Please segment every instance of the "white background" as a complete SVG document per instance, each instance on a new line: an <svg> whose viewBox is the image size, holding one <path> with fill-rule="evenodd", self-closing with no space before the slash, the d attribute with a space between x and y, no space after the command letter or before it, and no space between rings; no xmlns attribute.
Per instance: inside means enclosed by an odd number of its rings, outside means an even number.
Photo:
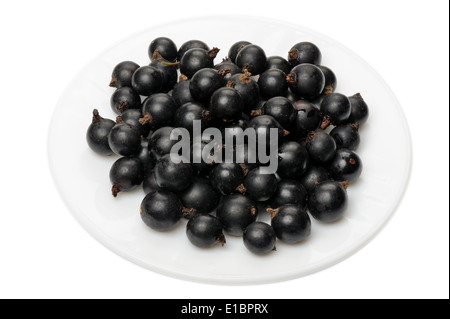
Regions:
<svg viewBox="0 0 450 319"><path fill-rule="evenodd" d="M448 146L449 128L449 28L448 2L441 0L419 1L324 1L192 1L166 2L136 1L3 1L0 7L0 58L1 157L0 176L0 298L287 298L449 298L449 150ZM116 255L94 239L77 223L61 200L51 178L47 158L47 131L53 110L63 90L82 67L106 48L134 33L168 21L208 14L246 14L274 18L300 24L336 39L366 60L389 84L403 107L410 127L413 145L413 169L408 189L394 216L378 236L355 255L330 268L305 277L280 283L252 286L221 286L189 282L164 276L139 267ZM230 26L230 34L240 34Z"/></svg>

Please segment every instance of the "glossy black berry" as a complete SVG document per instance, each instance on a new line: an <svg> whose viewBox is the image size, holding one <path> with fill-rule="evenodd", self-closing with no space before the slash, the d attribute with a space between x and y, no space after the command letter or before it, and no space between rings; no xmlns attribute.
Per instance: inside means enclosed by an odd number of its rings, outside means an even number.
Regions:
<svg viewBox="0 0 450 319"><path fill-rule="evenodd" d="M351 150L356 150L360 144L359 123L354 123L352 124L345 124L334 127L330 132L330 136L332 136L336 142L337 148L343 148Z"/></svg>
<svg viewBox="0 0 450 319"><path fill-rule="evenodd" d="M252 110L256 109L257 105L260 100L259 87L256 81L251 77L251 73L246 72L244 73L239 73L232 75L229 79L229 85L233 86L241 95L243 99L244 103L244 114L250 115Z"/></svg>
<svg viewBox="0 0 450 319"><path fill-rule="evenodd" d="M159 186L170 191L176 192L184 190L189 186L192 181L193 169L190 163L176 163L171 160L170 154L166 154L159 159L154 168L156 180Z"/></svg>
<svg viewBox="0 0 450 319"><path fill-rule="evenodd" d="M369 111L368 106L366 102L361 95L361 94L358 93L354 95L349 97L349 99L351 106L351 112L349 117L348 120L349 123L358 123L362 126L367 120L369 115Z"/></svg>
<svg viewBox="0 0 450 319"><path fill-rule="evenodd" d="M196 215L188 221L186 228L186 233L189 240L193 245L202 248L209 248L214 246L218 244L224 245L226 241L223 233L222 226L219 220L215 217L210 215Z"/></svg>
<svg viewBox="0 0 450 319"><path fill-rule="evenodd" d="M350 183L355 182L360 176L362 172L363 166L362 161L358 154L351 150L345 149L338 149L333 159L328 163L327 167L330 174L333 179L337 181L347 181Z"/></svg>
<svg viewBox="0 0 450 319"><path fill-rule="evenodd" d="M259 255L264 255L276 250L275 246L276 242L276 235L271 225L260 221L256 221L247 226L243 234L243 241L244 245L248 250L254 254Z"/></svg>
<svg viewBox="0 0 450 319"><path fill-rule="evenodd" d="M311 220L305 209L295 204L288 204L275 209L268 209L268 212L272 214L271 224L276 234L277 238L286 243L291 244L295 244L305 240L311 235Z"/></svg>
<svg viewBox="0 0 450 319"><path fill-rule="evenodd" d="M228 53L228 57L231 61L235 63L237 54L238 54L241 49L247 45L251 44L250 42L243 40L241 41L235 42L229 49Z"/></svg>
<svg viewBox="0 0 450 319"><path fill-rule="evenodd" d="M122 114L116 118L116 123L120 123L124 122L134 126L140 131L140 135L143 137L147 137L150 132L150 127L149 123L143 124L139 121L142 116L141 110L139 109L129 109L125 111Z"/></svg>
<svg viewBox="0 0 450 319"><path fill-rule="evenodd" d="M326 96L325 96L321 103L320 107L323 117L321 128L324 129L330 124L334 125L338 125L346 122L351 114L351 106L349 98L345 95L340 93L332 93Z"/></svg>
<svg viewBox="0 0 450 319"><path fill-rule="evenodd" d="M325 132L321 130L316 130L318 131L310 132L308 135L306 146L311 159L317 163L322 164L327 162L331 160L334 156L336 152L337 148L336 144L334 140L330 135Z"/></svg>
<svg viewBox="0 0 450 319"><path fill-rule="evenodd" d="M112 72L111 79L109 86L112 87L118 88L126 86L131 88L131 80L132 76L136 70L140 67L139 65L132 61L125 61L121 62L115 66Z"/></svg>
<svg viewBox="0 0 450 319"><path fill-rule="evenodd" d="M307 169L309 166L310 161L309 154L306 148L300 144L294 141L288 141L280 145L278 152L278 166L277 173L281 178L294 179L299 179Z"/></svg>
<svg viewBox="0 0 450 319"><path fill-rule="evenodd" d="M193 130L193 125L194 121L200 121L202 129L208 125L208 120L203 107L201 104L194 102L188 102L177 109L174 119L174 123L175 127L186 128L191 134Z"/></svg>
<svg viewBox="0 0 450 319"><path fill-rule="evenodd" d="M307 191L309 192L315 188L315 186L322 182L330 180L330 178L329 173L327 169L321 166L315 165L310 165L310 166L300 179L300 181Z"/></svg>
<svg viewBox="0 0 450 319"><path fill-rule="evenodd" d="M325 77L322 71L316 65L306 63L295 66L287 76L287 81L289 86L293 93L299 97L304 99L311 100L317 98L322 92L325 86Z"/></svg>
<svg viewBox="0 0 450 319"><path fill-rule="evenodd" d="M221 163L214 166L209 176L211 184L215 190L219 193L224 196L234 193L238 187L243 183L244 179L244 172L242 168L239 164L235 163Z"/></svg>
<svg viewBox="0 0 450 319"><path fill-rule="evenodd" d="M134 189L142 183L144 176L144 167L142 163L139 158L135 157L121 157L112 164L109 175L112 186L112 194L115 198L120 192L130 191Z"/></svg>
<svg viewBox="0 0 450 319"><path fill-rule="evenodd" d="M160 70L155 67L151 66L142 66L137 69L134 73L132 77L132 88L138 93L143 96L149 96L153 94L161 91L163 83L163 74Z"/></svg>
<svg viewBox="0 0 450 319"><path fill-rule="evenodd" d="M212 94L209 107L209 110L212 117L226 122L237 120L241 117L244 107L243 99L240 93L235 89L231 87L223 87L218 89Z"/></svg>
<svg viewBox="0 0 450 319"><path fill-rule="evenodd" d="M184 207L184 217L190 218L196 214L207 214L211 213L215 209L219 202L219 197L215 191L212 187L208 179L201 177L194 177L190 185L184 190L178 194L179 197Z"/></svg>
<svg viewBox="0 0 450 319"><path fill-rule="evenodd" d="M209 101L213 93L217 90L225 85L224 74L212 68L203 68L195 73L192 77L189 84L190 92L192 96L196 101L204 103Z"/></svg>
<svg viewBox="0 0 450 319"><path fill-rule="evenodd" d="M181 106L189 102L195 102L195 99L192 97L189 86L190 86L190 81L188 78L187 80L181 81L176 84L173 89L171 94L174 100L178 106Z"/></svg>
<svg viewBox="0 0 450 319"><path fill-rule="evenodd" d="M254 129L256 134L256 141L260 142L264 140L265 135L265 142L267 147L275 141L271 140L274 138L280 141L282 137L287 135L290 133L283 128L275 118L269 115L262 115L252 118L249 122L248 127ZM273 136L271 134L271 129L276 129L277 135Z"/></svg>
<svg viewBox="0 0 450 319"><path fill-rule="evenodd" d="M133 88L129 87L121 87L116 89L111 96L110 101L111 108L115 113L120 115L125 111L129 109L141 109L141 98L138 92L136 92Z"/></svg>
<svg viewBox="0 0 450 319"><path fill-rule="evenodd" d="M322 95L328 95L335 92L337 85L337 79L336 75L329 67L321 65L317 66L320 68L323 73L325 77L325 86Z"/></svg>
<svg viewBox="0 0 450 319"><path fill-rule="evenodd" d="M271 98L265 102L263 109L263 113L271 116L284 128L290 130L291 126L295 119L297 113L291 101L285 97L281 96L278 96Z"/></svg>
<svg viewBox="0 0 450 319"><path fill-rule="evenodd" d="M204 49L200 48L194 48L185 52L180 61L179 65L181 74L186 77L190 78L198 71L205 68L214 68L214 59L219 51L216 47L208 51Z"/></svg>
<svg viewBox="0 0 450 319"><path fill-rule="evenodd" d="M225 232L234 236L242 236L244 229L250 224L256 220L258 213L256 202L246 196L239 194L231 194L231 195L224 197L219 204L216 211L216 215L222 224Z"/></svg>
<svg viewBox="0 0 450 319"><path fill-rule="evenodd" d="M262 73L266 68L266 63L267 59L266 55L264 51L260 46L253 44L248 44L241 48L237 54L235 61L236 65L242 70L247 70L253 75L257 75Z"/></svg>
<svg viewBox="0 0 450 319"><path fill-rule="evenodd" d="M149 142L151 153L152 158L155 162L160 159L163 155L169 154L172 148L178 141L170 138L172 131L176 128L168 126L164 126L156 130L151 134L149 138Z"/></svg>
<svg viewBox="0 0 450 319"><path fill-rule="evenodd" d="M273 97L280 96L285 96L288 91L288 87L286 79L286 74L282 71L278 69L269 69L260 74L258 81L258 83L260 90L260 94L263 99L269 99Z"/></svg>
<svg viewBox="0 0 450 319"><path fill-rule="evenodd" d="M117 123L111 130L108 136L108 142L111 149L115 154L123 156L127 156L134 155L138 153L141 147L141 135L139 129L134 126L127 123Z"/></svg>
<svg viewBox="0 0 450 319"><path fill-rule="evenodd" d="M173 40L169 38L165 37L158 37L151 42L148 49L148 54L151 60L155 59L153 58L156 50L159 54L161 56L165 59L169 61L175 61L177 57L178 51L177 47Z"/></svg>
<svg viewBox="0 0 450 319"><path fill-rule="evenodd" d="M245 178L243 183L245 195L251 199L255 201L266 201L270 199L275 193L277 189L278 182L275 174L263 174L263 173L260 167L258 167L250 171Z"/></svg>
<svg viewBox="0 0 450 319"><path fill-rule="evenodd" d="M347 207L348 198L346 190L346 184L335 181L326 181L319 184L309 193L308 204L308 210L315 219L322 222L328 223L336 221L343 217Z"/></svg>
<svg viewBox="0 0 450 319"><path fill-rule="evenodd" d="M156 93L146 98L142 104L142 111L143 117L141 120L141 124L149 123L152 130L156 130L161 127L173 125L174 118L176 111L178 107L173 98L169 94L163 93Z"/></svg>
<svg viewBox="0 0 450 319"><path fill-rule="evenodd" d="M301 42L294 45L288 53L288 61L294 66L305 63L319 65L321 64L322 56L321 52L317 45L313 43L305 41L306 42Z"/></svg>
<svg viewBox="0 0 450 319"><path fill-rule="evenodd" d="M308 132L316 130L319 126L322 120L322 116L319 108L314 104L308 101L304 100L299 100L292 104L296 111L296 115L292 125L290 131L293 137L299 139L303 138L307 136Z"/></svg>
<svg viewBox="0 0 450 319"><path fill-rule="evenodd" d="M215 65L214 68L215 69L219 71L226 71L227 74L226 74L224 78L227 80L233 75L241 72L240 68L233 62L229 58L227 59L223 59L223 61Z"/></svg>
<svg viewBox="0 0 450 319"><path fill-rule="evenodd" d="M156 180L154 170L149 170L151 171L146 172L144 176L143 183L142 182L144 193L147 194L163 189L157 184Z"/></svg>
<svg viewBox="0 0 450 319"><path fill-rule="evenodd" d="M278 183L277 189L275 193L268 202L268 204L270 207L275 209L287 204L294 204L299 206L305 208L307 203L307 191L300 181L291 179L281 179Z"/></svg>
<svg viewBox="0 0 450 319"><path fill-rule="evenodd" d="M209 51L210 49L210 47L204 42L200 40L193 39L185 42L179 47L177 55L177 60L180 61L185 52L186 52L191 49L196 48L205 49L203 50Z"/></svg>
<svg viewBox="0 0 450 319"><path fill-rule="evenodd" d="M177 67L173 65L170 64L169 61L162 58L161 58L153 60L149 65L161 71L162 73L162 78L163 76L161 91L164 92L168 92L174 88L174 87L178 81L178 74Z"/></svg>
<svg viewBox="0 0 450 319"><path fill-rule="evenodd" d="M92 121L87 130L86 135L86 139L89 147L96 153L102 155L112 155L113 153L109 145L108 140L108 136L111 130L116 124L113 120L104 118L100 116L98 110L94 108L93 112Z"/></svg>
<svg viewBox="0 0 450 319"><path fill-rule="evenodd" d="M167 231L174 228L179 222L182 217L182 204L178 197L173 193L169 191L161 189L147 194L141 202L140 211L141 218L146 225L155 230L160 231Z"/></svg>
<svg viewBox="0 0 450 319"><path fill-rule="evenodd" d="M271 69L278 69L285 73L286 75L290 73L292 66L287 60L280 56L271 56L267 58L266 66L266 70Z"/></svg>

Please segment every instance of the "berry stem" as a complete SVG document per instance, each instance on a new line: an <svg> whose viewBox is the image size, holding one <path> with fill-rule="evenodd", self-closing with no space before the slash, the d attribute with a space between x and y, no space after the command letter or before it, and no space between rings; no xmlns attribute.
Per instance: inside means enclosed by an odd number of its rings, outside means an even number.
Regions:
<svg viewBox="0 0 450 319"><path fill-rule="evenodd" d="M96 109L94 109L93 112L92 123L96 123L100 122L103 118L100 115L98 110Z"/></svg>
<svg viewBox="0 0 450 319"><path fill-rule="evenodd" d="M110 87L114 87L117 88L117 78L113 77L110 82L109 85Z"/></svg>
<svg viewBox="0 0 450 319"><path fill-rule="evenodd" d="M112 193L113 197L117 197L118 194L121 190L119 185L113 185L111 191L112 189Z"/></svg>

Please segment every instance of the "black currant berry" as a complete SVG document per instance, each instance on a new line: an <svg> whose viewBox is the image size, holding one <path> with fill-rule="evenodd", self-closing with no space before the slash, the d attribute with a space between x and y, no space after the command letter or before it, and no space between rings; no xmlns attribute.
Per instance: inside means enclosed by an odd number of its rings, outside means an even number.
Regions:
<svg viewBox="0 0 450 319"><path fill-rule="evenodd" d="M324 181L316 186L309 194L308 201L308 210L315 219L322 222L328 223L336 221L343 217L347 207L347 201L348 201L346 189L347 185L345 182L341 183L336 181Z"/></svg>
<svg viewBox="0 0 450 319"><path fill-rule="evenodd" d="M293 93L299 97L304 99L311 100L318 97L322 92L325 86L325 77L322 71L316 66L308 63L300 64L295 66L287 76L287 81L289 86Z"/></svg>
<svg viewBox="0 0 450 319"><path fill-rule="evenodd" d="M177 46L176 45L172 39L165 37L158 37L151 42L148 49L148 53L149 57L153 60L154 59L155 51L161 56L165 59L172 62L176 60L178 52Z"/></svg>
<svg viewBox="0 0 450 319"><path fill-rule="evenodd" d="M311 235L311 220L305 209L295 204L288 204L275 209L268 209L267 211L272 214L271 224L276 234L277 238L286 243L291 244L295 244L305 240Z"/></svg>
<svg viewBox="0 0 450 319"><path fill-rule="evenodd" d="M157 184L156 180L154 170L152 170L145 173L142 185L143 183L143 189L145 194L147 194L163 189Z"/></svg>
<svg viewBox="0 0 450 319"><path fill-rule="evenodd" d="M266 68L266 64L267 58L265 53L263 49L257 45L253 44L248 44L241 48L238 53L235 60L236 65L242 70L247 70L253 75L257 75L262 73Z"/></svg>
<svg viewBox="0 0 450 319"><path fill-rule="evenodd" d="M121 62L115 66L112 72L111 79L109 86L112 87L118 88L126 86L127 87L131 87L131 80L132 76L134 73L140 66L134 62L130 61L124 61L122 62Z"/></svg>
<svg viewBox="0 0 450 319"><path fill-rule="evenodd" d="M258 81L258 85L260 89L260 94L263 99L269 99L273 97L280 96L285 96L288 91L288 87L286 79L286 74L282 71L278 69L269 69L260 74Z"/></svg>
<svg viewBox="0 0 450 319"><path fill-rule="evenodd" d="M223 225L223 230L227 233L234 236L242 236L244 229L250 224L255 221L258 215L258 211L256 203L248 197L241 194L231 194L231 195L224 197L217 207L216 214L217 217Z"/></svg>
<svg viewBox="0 0 450 319"><path fill-rule="evenodd" d="M278 166L277 173L281 178L285 179L299 179L307 169L309 166L310 161L308 152L306 148L300 144L294 141L288 141L280 145L278 152Z"/></svg>
<svg viewBox="0 0 450 319"><path fill-rule="evenodd" d="M285 97L281 96L276 96L266 101L262 109L264 114L272 116L283 128L290 129L291 125L294 121L297 113L291 101Z"/></svg>
<svg viewBox="0 0 450 319"><path fill-rule="evenodd" d="M204 42L200 40L193 39L185 42L179 47L177 56L177 60L180 61L185 52L186 52L191 49L196 48L205 49L203 50L209 51L210 49L210 47Z"/></svg>
<svg viewBox="0 0 450 319"><path fill-rule="evenodd" d="M345 149L338 149L333 159L328 163L327 167L330 174L333 179L337 181L347 181L350 183L355 182L360 176L363 168L362 161L358 154L351 150Z"/></svg>
<svg viewBox="0 0 450 319"><path fill-rule="evenodd" d="M108 136L111 130L116 124L113 120L104 118L100 116L98 110L94 108L93 113L92 121L87 130L86 138L88 145L95 153L108 156L113 154L108 142Z"/></svg>
<svg viewBox="0 0 450 319"><path fill-rule="evenodd" d="M159 128L150 135L149 140L150 149L152 160L156 162L158 160L163 156L170 153L172 147L179 141L170 139L170 135L175 128L168 126Z"/></svg>
<svg viewBox="0 0 450 319"><path fill-rule="evenodd" d="M156 130L161 127L173 125L174 116L178 107L173 98L169 94L163 93L156 93L146 98L142 104L142 110L143 118L141 118L141 124L149 123L152 130Z"/></svg>
<svg viewBox="0 0 450 319"><path fill-rule="evenodd" d="M209 110L212 117L226 122L237 120L241 117L244 107L244 103L241 94L235 89L231 87L223 87L218 89L212 94L209 107Z"/></svg>
<svg viewBox="0 0 450 319"><path fill-rule="evenodd" d="M161 91L163 83L163 74L160 70L155 67L151 66L142 66L137 69L134 73L132 77L132 86L134 90L138 93L143 96L149 96L153 94Z"/></svg>
<svg viewBox="0 0 450 319"><path fill-rule="evenodd" d="M283 128L275 118L269 115L261 115L253 118L249 121L248 127L254 129L256 133L256 141L259 143L263 136L265 135L266 146L269 147L271 140L271 129L276 129L278 133L277 140L281 140L282 137L287 135L290 133Z"/></svg>
<svg viewBox="0 0 450 319"><path fill-rule="evenodd" d="M285 59L283 57L279 56L271 56L267 58L266 69L266 70L273 69L278 69L285 73L286 75L289 74L292 68L291 64Z"/></svg>
<svg viewBox="0 0 450 319"><path fill-rule="evenodd" d="M255 201L266 201L270 199L275 193L277 189L278 182L275 174L264 174L261 172L261 168L258 167L250 171L245 178L241 192L244 192L246 196Z"/></svg>
<svg viewBox="0 0 450 319"><path fill-rule="evenodd" d="M251 77L251 73L247 72L239 73L232 75L229 79L228 85L234 87L241 95L243 99L244 103L244 114L250 115L251 111L255 109L260 99L259 91L259 87L256 81Z"/></svg>
<svg viewBox="0 0 450 319"><path fill-rule="evenodd" d="M149 65L161 71L162 73L163 78L161 90L163 92L168 92L173 89L173 88L176 84L178 80L178 74L177 67L161 57L157 58L155 58Z"/></svg>
<svg viewBox="0 0 450 319"><path fill-rule="evenodd" d="M127 123L117 123L111 130L108 136L108 142L111 149L115 154L123 156L127 156L134 155L138 153L141 147L141 135L139 129L134 126Z"/></svg>
<svg viewBox="0 0 450 319"><path fill-rule="evenodd" d="M177 109L174 119L174 125L177 127L186 128L191 134L193 130L193 121L197 120L201 122L201 127L203 128L207 127L209 122L204 109L202 105L198 103L194 102L188 102Z"/></svg>
<svg viewBox="0 0 450 319"><path fill-rule="evenodd" d="M320 49L313 43L305 41L306 42L301 42L294 45L288 53L288 60L291 64L293 66L306 63L320 65L322 56Z"/></svg>
<svg viewBox="0 0 450 319"><path fill-rule="evenodd" d="M335 154L337 149L336 144L334 140L330 135L325 132L321 130L311 131L308 135L306 146L311 159L317 163L321 164L325 163L329 161L333 158Z"/></svg>
<svg viewBox="0 0 450 319"><path fill-rule="evenodd" d="M360 93L358 93L354 95L349 97L349 98L351 105L351 113L348 119L349 124L350 123L359 123L359 125L363 125L367 120L369 115L369 111L368 106L364 99L362 97Z"/></svg>
<svg viewBox="0 0 450 319"><path fill-rule="evenodd" d="M129 109L141 109L141 98L138 92L136 92L133 88L124 86L119 88L115 90L111 96L110 100L110 104L112 109L115 113L120 115L125 111Z"/></svg>
<svg viewBox="0 0 450 319"><path fill-rule="evenodd" d="M195 73L192 77L189 84L190 92L192 96L196 101L205 103L209 101L213 93L217 90L225 85L224 76L226 72L221 72L216 70L212 68L203 68Z"/></svg>
<svg viewBox="0 0 450 319"><path fill-rule="evenodd" d="M122 114L116 118L116 123L120 123L124 122L134 126L140 131L140 135L143 137L147 137L150 132L150 126L147 122L147 124L143 124L139 121L142 116L141 110L139 109L129 109L125 111Z"/></svg>
<svg viewBox="0 0 450 319"><path fill-rule="evenodd" d="M215 65L214 68L215 69L219 71L226 71L227 73L224 78L227 80L233 75L236 74L241 73L241 71L239 67L233 62L229 58L227 59L223 59L223 61Z"/></svg>
<svg viewBox="0 0 450 319"><path fill-rule="evenodd" d="M151 154L150 150L149 141L146 139L142 139L141 142L141 148L139 152L137 153L136 157L140 160L143 165L145 174L154 168L155 162L152 157Z"/></svg>
<svg viewBox="0 0 450 319"><path fill-rule="evenodd" d="M140 211L141 218L146 225L155 230L160 231L167 231L174 228L178 224L182 217L182 204L178 197L173 192L162 189L147 194L141 202Z"/></svg>
<svg viewBox="0 0 450 319"><path fill-rule="evenodd" d="M325 77L325 86L322 95L328 95L335 92L337 85L337 79L335 74L329 67L321 65L317 66L320 68L323 73Z"/></svg>
<svg viewBox="0 0 450 319"><path fill-rule="evenodd" d="M178 106L179 107L189 102L195 102L195 100L192 96L190 90L190 81L189 79L178 82L173 89L171 94L174 100Z"/></svg>
<svg viewBox="0 0 450 319"><path fill-rule="evenodd" d="M154 168L156 180L159 186L170 191L176 192L184 190L189 186L192 180L193 173L193 169L191 164L182 162L178 163L172 162L170 154L166 154L159 159Z"/></svg>
<svg viewBox="0 0 450 319"><path fill-rule="evenodd" d="M143 182L144 174L144 167L142 163L139 158L135 157L122 157L115 161L110 170L109 176L112 186L112 196L117 197L118 193L121 192L133 190Z"/></svg>
<svg viewBox="0 0 450 319"><path fill-rule="evenodd" d="M184 207L184 217L189 219L196 214L209 214L215 209L219 202L219 197L212 187L208 179L201 177L194 177L190 185L184 190L178 194L179 197Z"/></svg>
<svg viewBox="0 0 450 319"><path fill-rule="evenodd" d="M189 240L193 245L202 248L209 248L215 246L216 244L220 244L223 246L226 242L224 234L223 235L222 225L219 220L215 217L210 215L196 215L188 221L186 228L186 233Z"/></svg>
<svg viewBox="0 0 450 319"><path fill-rule="evenodd" d="M300 181L291 179L283 179L278 182L277 190L267 203L272 208L278 208L284 205L289 204L294 204L306 209L307 199L307 191Z"/></svg>
<svg viewBox="0 0 450 319"><path fill-rule="evenodd" d="M275 246L276 242L276 235L271 225L260 221L256 221L247 226L248 227L244 230L243 237L244 246L252 253L258 255L264 255L276 250Z"/></svg>
<svg viewBox="0 0 450 319"><path fill-rule="evenodd" d="M241 49L247 45L251 44L250 42L246 41L237 41L239 42L235 42L229 49L228 53L228 57L231 61L235 63L237 54L238 54Z"/></svg>
<svg viewBox="0 0 450 319"><path fill-rule="evenodd" d="M244 179L244 173L243 169L239 164L235 163L221 163L214 166L209 176L211 184L216 191L224 196L229 195L235 192L238 187L243 183Z"/></svg>
<svg viewBox="0 0 450 319"><path fill-rule="evenodd" d="M314 189L316 185L322 182L330 180L330 177L327 169L321 166L313 165L312 164L302 176L300 179L300 181L307 191L309 192L313 189Z"/></svg>
<svg viewBox="0 0 450 319"><path fill-rule="evenodd" d="M351 150L356 150L360 144L359 123L355 123L351 124L345 124L338 126L334 127L330 132L330 136L332 136L336 142L337 148L343 148Z"/></svg>
<svg viewBox="0 0 450 319"><path fill-rule="evenodd" d="M338 125L346 122L351 114L351 106L349 98L343 94L339 93L332 93L326 96L325 96L321 103L320 107L323 117L321 128L324 129L330 125Z"/></svg>
<svg viewBox="0 0 450 319"><path fill-rule="evenodd" d="M293 137L299 139L303 138L307 136L308 132L316 130L319 126L321 122L322 118L320 110L316 105L308 101L304 100L297 100L293 105L296 112L296 116L291 127L290 131Z"/></svg>
<svg viewBox="0 0 450 319"><path fill-rule="evenodd" d="M214 48L208 51L204 49L200 48L192 48L185 52L181 59L179 63L181 75L185 77L190 78L198 71L205 68L214 68L214 60L218 53L220 49Z"/></svg>

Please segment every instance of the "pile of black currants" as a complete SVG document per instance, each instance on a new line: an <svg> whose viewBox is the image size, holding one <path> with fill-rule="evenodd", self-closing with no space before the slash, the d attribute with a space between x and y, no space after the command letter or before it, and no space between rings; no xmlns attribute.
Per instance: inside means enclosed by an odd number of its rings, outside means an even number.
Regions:
<svg viewBox="0 0 450 319"><path fill-rule="evenodd" d="M311 234L311 217L322 223L336 222L344 216L347 206L347 187L358 179L362 171L362 162L356 151L360 143L359 129L368 119L368 106L359 93L349 96L336 92L337 78L331 69L321 64L322 54L319 48L311 42L298 42L288 51L287 58L279 56L267 56L261 47L247 41L236 42L229 49L227 57L217 64L214 60L220 50L198 40L187 41L179 47L169 38L160 37L153 40L148 49L150 60L144 67L130 61L119 62L113 69L110 87L115 88L110 100L112 109L118 116L115 120L103 118L95 108L92 121L87 132L87 141L90 148L98 154L119 156L109 171L113 197L141 186L145 194L140 206L140 214L143 222L153 230L166 231L173 229L185 218L187 239L196 247L206 248L225 243L225 235L242 236L245 247L254 254L262 255L273 251L277 240L290 244L304 242ZM176 151L185 160L173 160L174 148L181 139L173 136L174 129L181 128L193 136L200 122L201 134L212 128L228 137L205 134L189 140L187 154L183 148ZM276 153L269 166L276 167L274 172L267 171L269 161L258 155L270 153L274 148ZM263 214L270 214L270 224L259 218ZM252 129L256 138L249 138ZM243 150L239 157L237 150Z"/></svg>

